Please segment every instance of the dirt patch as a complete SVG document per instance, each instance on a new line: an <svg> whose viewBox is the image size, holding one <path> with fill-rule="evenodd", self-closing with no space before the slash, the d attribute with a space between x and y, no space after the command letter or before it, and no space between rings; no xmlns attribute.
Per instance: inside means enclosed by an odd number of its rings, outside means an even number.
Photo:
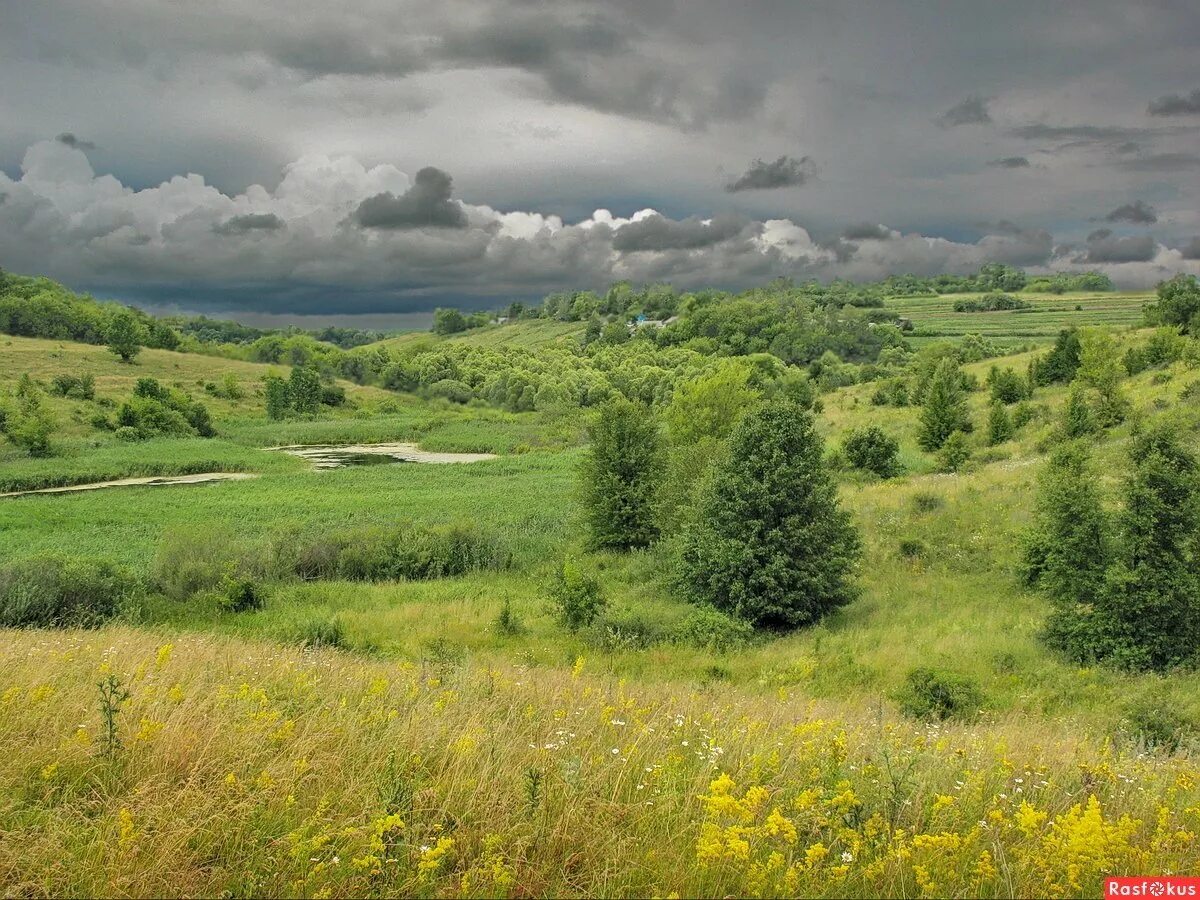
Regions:
<svg viewBox="0 0 1200 900"><path fill-rule="evenodd" d="M315 445L296 445L265 448L269 450L287 453L310 461L316 469L322 470L377 463L382 461L441 464L460 464L477 462L496 458L496 454L484 453L449 453L425 451L411 443L383 443L377 444Z"/></svg>
<svg viewBox="0 0 1200 900"><path fill-rule="evenodd" d="M175 476L160 476L119 479L107 481L45 488L5 493L0 493L0 498L25 496L41 494L70 493L126 486L158 486L199 484L213 482L243 480L258 477L251 473L214 472Z"/></svg>

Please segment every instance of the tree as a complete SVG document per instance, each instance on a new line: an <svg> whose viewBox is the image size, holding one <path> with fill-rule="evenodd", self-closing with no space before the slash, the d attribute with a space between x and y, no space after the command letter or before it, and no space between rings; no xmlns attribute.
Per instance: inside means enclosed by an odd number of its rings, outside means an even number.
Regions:
<svg viewBox="0 0 1200 900"><path fill-rule="evenodd" d="M972 430L966 404L965 395L961 383L961 374L955 361L948 357L939 362L926 391L920 418L919 443L924 450L931 451L939 449L954 431L964 432Z"/></svg>
<svg viewBox="0 0 1200 900"><path fill-rule="evenodd" d="M875 473L882 478L889 478L899 474L901 469L898 459L899 443L877 426L872 425L851 431L845 440L843 446L846 457L854 467Z"/></svg>
<svg viewBox="0 0 1200 900"><path fill-rule="evenodd" d="M1135 437L1130 456L1132 471L1125 488L1125 505L1119 520L1118 553L1096 608L1103 639L1095 649L1122 667L1138 670L1162 670L1192 658L1200 641L1200 578L1197 573L1200 515L1200 471L1195 454L1183 445L1176 431L1160 424Z"/></svg>
<svg viewBox="0 0 1200 900"><path fill-rule="evenodd" d="M139 352L146 339L145 329L131 311L123 309L112 316L105 328L104 337L110 351L126 363L130 363Z"/></svg>
<svg viewBox="0 0 1200 900"><path fill-rule="evenodd" d="M1097 429L1097 425L1091 409L1088 403L1085 390L1080 382L1073 382L1069 391L1063 414L1062 435L1069 439L1077 439L1095 433Z"/></svg>
<svg viewBox="0 0 1200 900"><path fill-rule="evenodd" d="M321 399L321 387L320 378L315 369L304 366L295 366L292 370L287 386L287 397L290 408L296 413L302 415L313 415L318 411Z"/></svg>
<svg viewBox="0 0 1200 900"><path fill-rule="evenodd" d="M26 372L19 378L15 394L16 407L0 417L0 428L13 444L25 450L30 456L39 457L49 456L51 452L49 439L57 423L51 411L45 407L40 390Z"/></svg>
<svg viewBox="0 0 1200 900"><path fill-rule="evenodd" d="M658 423L647 407L619 396L602 406L588 429L590 441L582 466L583 501L592 546L599 548L625 549L647 546L658 537L655 507L664 469L662 446Z"/></svg>
<svg viewBox="0 0 1200 900"><path fill-rule="evenodd" d="M1072 328L1062 330L1049 354L1038 362L1036 370L1038 384L1046 385L1057 382L1066 383L1073 379L1079 366L1080 342L1077 329Z"/></svg>
<svg viewBox="0 0 1200 900"><path fill-rule="evenodd" d="M1106 329L1088 329L1081 335L1079 362L1076 378L1093 389L1097 396L1094 412L1097 424L1103 428L1117 424L1125 418L1129 403L1120 386L1126 372L1114 338Z"/></svg>
<svg viewBox="0 0 1200 900"><path fill-rule="evenodd" d="M861 552L860 538L847 513L839 507L835 484L823 464L823 447L810 413L791 401L776 400L745 415L731 436L728 456L717 465L702 491L699 516L682 534L676 579L689 600L710 605L760 626L792 628L811 624L855 597L851 574Z"/></svg>
<svg viewBox="0 0 1200 900"><path fill-rule="evenodd" d="M1050 643L1075 655L1081 636L1079 629L1080 618L1097 602L1104 589L1107 566L1111 558L1111 530L1086 448L1076 441L1057 447L1040 476L1034 523L1025 538L1022 569L1026 582L1044 593L1056 605L1048 623L1047 636Z"/></svg>
<svg viewBox="0 0 1200 900"><path fill-rule="evenodd" d="M938 460L941 470L945 472L957 472L970 460L971 450L966 434L959 430L955 430L946 438L938 452Z"/></svg>
<svg viewBox="0 0 1200 900"><path fill-rule="evenodd" d="M434 333L441 335L446 335L467 330L467 321L464 315L456 308L439 308L435 310L433 328Z"/></svg>
<svg viewBox="0 0 1200 900"><path fill-rule="evenodd" d="M288 386L288 382L276 375L270 374L265 377L264 387L267 417L272 420L280 420L286 417L290 408Z"/></svg>
<svg viewBox="0 0 1200 900"><path fill-rule="evenodd" d="M1200 330L1200 322L1197 317L1200 312L1200 286L1195 275L1186 275L1181 273L1168 280L1160 283L1157 287L1157 302L1149 305L1146 310L1148 320L1153 324L1176 325L1186 333L1195 333Z"/></svg>
<svg viewBox="0 0 1200 900"><path fill-rule="evenodd" d="M1005 404L1011 404L1017 402L1026 397L1027 388L1025 380L1011 368L1000 369L992 365L988 378L988 382L993 400L997 400Z"/></svg>
<svg viewBox="0 0 1200 900"><path fill-rule="evenodd" d="M994 446L1009 440L1013 436L1015 429L1012 421L1003 402L997 399L991 406L988 422L988 444Z"/></svg>

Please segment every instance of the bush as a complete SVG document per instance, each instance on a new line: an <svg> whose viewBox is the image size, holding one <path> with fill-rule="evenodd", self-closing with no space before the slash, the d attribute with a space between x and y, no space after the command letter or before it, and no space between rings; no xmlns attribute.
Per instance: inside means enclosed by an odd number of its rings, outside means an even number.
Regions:
<svg viewBox="0 0 1200 900"><path fill-rule="evenodd" d="M51 384L50 392L58 396L81 400L94 400L95 378L91 375L77 376L65 374L61 374L54 377Z"/></svg>
<svg viewBox="0 0 1200 900"><path fill-rule="evenodd" d="M949 435L938 452L938 462L942 472L959 472L970 459L971 451L966 435L962 432L956 430Z"/></svg>
<svg viewBox="0 0 1200 900"><path fill-rule="evenodd" d="M968 676L944 670L927 667L918 667L909 672L902 687L896 696L902 712L912 717L926 720L969 719L977 713L983 704L983 694L976 681Z"/></svg>
<svg viewBox="0 0 1200 900"><path fill-rule="evenodd" d="M674 642L687 646L703 649L718 653L725 653L744 647L753 638L753 629L750 624L714 609L701 607L692 611L672 629L672 638Z"/></svg>
<svg viewBox="0 0 1200 900"><path fill-rule="evenodd" d="M232 577L244 570L245 565L234 536L226 529L212 527L208 528L180 528L165 532L160 541L156 555L151 567L150 582L160 592L171 599L184 600L201 591L215 589L228 577Z"/></svg>
<svg viewBox="0 0 1200 900"><path fill-rule="evenodd" d="M1132 737L1147 749L1172 753L1194 740L1200 730L1194 722L1181 715L1176 708L1161 696L1147 694L1133 701L1127 706L1123 724Z"/></svg>
<svg viewBox="0 0 1200 900"><path fill-rule="evenodd" d="M550 589L550 598L561 624L573 632L592 624L607 605L598 580L585 572L573 560L565 560L556 575Z"/></svg>
<svg viewBox="0 0 1200 900"><path fill-rule="evenodd" d="M899 443L877 426L872 425L851 431L844 443L844 452L851 465L859 469L870 471L883 478L890 478L900 473L901 469L898 459Z"/></svg>
<svg viewBox="0 0 1200 900"><path fill-rule="evenodd" d="M658 537L656 504L666 463L657 421L647 407L619 397L606 403L588 429L590 443L581 468L584 507L592 546L598 548L626 549L647 546Z"/></svg>
<svg viewBox="0 0 1200 900"><path fill-rule="evenodd" d="M635 612L626 611L615 615L606 614L600 615L587 627L584 638L588 646L604 652L615 652L646 649L660 642L664 636L663 630L658 624Z"/></svg>
<svg viewBox="0 0 1200 900"><path fill-rule="evenodd" d="M972 429L962 385L962 376L954 359L946 358L937 365L926 389L920 417L919 441L921 448L930 451L938 450L954 432L968 432Z"/></svg>
<svg viewBox="0 0 1200 900"><path fill-rule="evenodd" d="M25 559L0 569L0 627L93 627L101 624L118 613L124 602L139 591L138 581L130 572L109 562L58 556Z"/></svg>
<svg viewBox="0 0 1200 900"><path fill-rule="evenodd" d="M909 560L915 560L923 558L927 555L928 549L924 542L918 539L901 539L898 544L898 550L901 556Z"/></svg>
<svg viewBox="0 0 1200 900"><path fill-rule="evenodd" d="M509 636L514 636L523 633L525 628L523 623L517 614L513 612L510 599L506 597L495 620L495 628L497 633Z"/></svg>
<svg viewBox="0 0 1200 900"><path fill-rule="evenodd" d="M237 613L258 610L264 606L265 600L262 590L254 580L249 578L226 576L222 582L222 607L230 612Z"/></svg>
<svg viewBox="0 0 1200 900"><path fill-rule="evenodd" d="M943 496L925 491L921 491L912 494L912 503L917 512L922 513L926 513L934 511L944 506L944 501Z"/></svg>
<svg viewBox="0 0 1200 900"><path fill-rule="evenodd" d="M288 555L283 565L302 579L339 578L362 581L420 580L461 575L474 571L504 569L511 563L511 553L499 538L470 522L435 525L408 522L403 524L355 529L311 538L297 537L292 545L282 551Z"/></svg>

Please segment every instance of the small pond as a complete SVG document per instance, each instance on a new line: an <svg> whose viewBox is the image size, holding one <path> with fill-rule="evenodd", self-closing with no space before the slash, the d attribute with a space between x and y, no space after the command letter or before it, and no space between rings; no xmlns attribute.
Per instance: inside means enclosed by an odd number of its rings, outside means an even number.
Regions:
<svg viewBox="0 0 1200 900"><path fill-rule="evenodd" d="M355 466L401 463L459 464L476 462L496 458L495 454L483 453L452 453L424 451L412 443L380 443L382 444L300 445L274 447L266 449L287 453L310 461L316 469L323 470Z"/></svg>

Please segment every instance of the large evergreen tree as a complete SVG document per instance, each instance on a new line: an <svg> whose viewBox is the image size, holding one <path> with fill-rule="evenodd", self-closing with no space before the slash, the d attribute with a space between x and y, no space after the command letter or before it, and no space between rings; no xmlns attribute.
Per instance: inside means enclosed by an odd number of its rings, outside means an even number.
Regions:
<svg viewBox="0 0 1200 900"><path fill-rule="evenodd" d="M1131 453L1132 471L1125 489L1125 507L1120 518L1119 550L1097 607L1105 638L1100 652L1125 668L1162 670L1195 656L1200 640L1200 575L1197 571L1197 543L1200 538L1200 467L1194 454L1182 444L1177 434L1168 426L1158 426L1135 437Z"/></svg>
<svg viewBox="0 0 1200 900"><path fill-rule="evenodd" d="M583 500L592 546L599 548L625 549L650 545L658 535L656 520L656 503L664 471L664 458L658 422L646 407L619 396L604 405L589 428L590 444L582 466Z"/></svg>
<svg viewBox="0 0 1200 900"><path fill-rule="evenodd" d="M920 418L919 443L927 452L939 449L949 436L956 431L968 432L972 429L967 409L961 374L954 359L946 358L939 363L926 390Z"/></svg>
<svg viewBox="0 0 1200 900"><path fill-rule="evenodd" d="M1027 581L1041 590L1056 605L1048 624L1048 637L1052 644L1077 656L1090 655L1080 648L1092 640L1086 633L1087 620L1092 609L1104 591L1106 571L1111 558L1110 526L1102 504L1086 448L1078 442L1060 444L1040 476L1034 528L1027 535L1024 553L1024 568Z"/></svg>
<svg viewBox="0 0 1200 900"><path fill-rule="evenodd" d="M681 537L678 580L689 599L718 608L757 625L772 627L796 627L811 624L852 599L855 592L850 576L861 551L859 537L846 512L839 507L835 484L823 464L823 447L810 413L791 401L776 400L746 415L731 435L728 455L717 464L700 497L700 514Z"/></svg>

